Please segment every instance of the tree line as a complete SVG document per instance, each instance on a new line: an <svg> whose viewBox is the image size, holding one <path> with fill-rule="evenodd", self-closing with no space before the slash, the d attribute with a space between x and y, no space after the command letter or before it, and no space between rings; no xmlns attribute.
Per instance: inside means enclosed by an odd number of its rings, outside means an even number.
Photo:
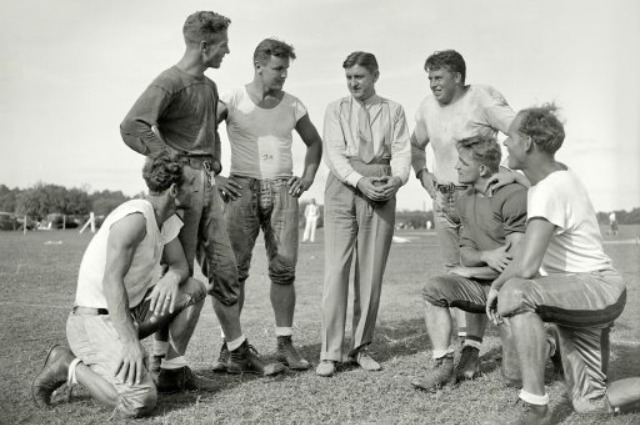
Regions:
<svg viewBox="0 0 640 425"><path fill-rule="evenodd" d="M22 216L26 215L37 220L44 220L48 214L54 213L79 216L86 215L93 211L98 216L105 216L122 203L130 199L120 191L112 191L106 190L89 193L87 189L81 188L74 188L68 189L59 185L39 183L30 188L24 189L15 188L11 189L4 184L0 184L0 212L7 212ZM397 220L407 221L415 228L425 227L426 220L433 220L433 211L398 211ZM640 224L640 208L635 208L628 212L623 210L614 211L619 224ZM610 212L598 212L597 216L600 223L607 224ZM301 202L300 207L301 223L305 223L303 213L307 202Z"/></svg>
<svg viewBox="0 0 640 425"><path fill-rule="evenodd" d="M87 189L77 188L68 189L59 185L39 183L28 189L10 188L0 183L0 211L12 213L21 216L26 215L35 220L43 220L50 214L59 214L75 216L83 216L93 212L98 216L107 215L120 204L130 199L120 191L112 191L106 190L89 193Z"/></svg>

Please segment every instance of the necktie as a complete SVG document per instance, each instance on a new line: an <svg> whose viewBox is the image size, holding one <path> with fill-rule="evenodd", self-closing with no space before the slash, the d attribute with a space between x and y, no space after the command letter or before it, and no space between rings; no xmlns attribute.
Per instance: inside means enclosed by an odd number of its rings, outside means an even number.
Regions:
<svg viewBox="0 0 640 425"><path fill-rule="evenodd" d="M358 133L359 137L359 155L364 163L370 163L374 157L374 153L373 138L371 128L369 112L365 106L366 105L361 105L359 113Z"/></svg>

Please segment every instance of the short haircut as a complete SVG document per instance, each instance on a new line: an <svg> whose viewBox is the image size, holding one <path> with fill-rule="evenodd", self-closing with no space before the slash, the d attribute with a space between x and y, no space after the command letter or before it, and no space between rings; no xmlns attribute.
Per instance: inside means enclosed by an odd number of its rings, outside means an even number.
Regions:
<svg viewBox="0 0 640 425"><path fill-rule="evenodd" d="M502 154L499 144L496 139L490 136L473 136L461 140L457 142L458 150L467 150L471 153L473 160L489 168L492 173L498 173Z"/></svg>
<svg viewBox="0 0 640 425"><path fill-rule="evenodd" d="M532 107L521 110L518 115L522 116L520 123L520 128L516 130L527 136L531 137L532 141L543 151L553 155L562 145L565 137L564 126L558 116L558 107L552 103L548 103L538 107Z"/></svg>
<svg viewBox="0 0 640 425"><path fill-rule="evenodd" d="M466 77L466 64L461 54L454 50L444 50L442 51L436 51L426 59L424 67L425 71L438 70L443 69L443 68L452 73L457 72L461 74L462 83L464 84Z"/></svg>
<svg viewBox="0 0 640 425"><path fill-rule="evenodd" d="M187 17L183 27L183 33L186 44L198 44L203 41L210 42L222 33L227 30L231 22L229 18L211 11L200 11L194 13Z"/></svg>
<svg viewBox="0 0 640 425"><path fill-rule="evenodd" d="M145 181L150 192L160 193L168 189L174 183L179 187L183 185L184 179L183 171L184 163L182 158L176 154L163 151L152 155L147 158L144 165L142 174Z"/></svg>
<svg viewBox="0 0 640 425"><path fill-rule="evenodd" d="M268 38L261 41L255 49L253 57L254 61L264 65L268 63L271 56L286 58L295 59L296 55L293 46L282 41L272 38Z"/></svg>
<svg viewBox="0 0 640 425"><path fill-rule="evenodd" d="M343 68L347 69L357 65L361 66L365 68L372 74L373 74L379 71L378 63L376 57L372 53L357 51L348 55L348 56L343 63Z"/></svg>

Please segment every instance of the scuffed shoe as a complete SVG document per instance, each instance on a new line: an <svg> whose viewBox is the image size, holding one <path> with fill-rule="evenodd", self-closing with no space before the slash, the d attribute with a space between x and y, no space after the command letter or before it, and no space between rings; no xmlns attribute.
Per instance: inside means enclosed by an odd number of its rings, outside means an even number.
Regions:
<svg viewBox="0 0 640 425"><path fill-rule="evenodd" d="M609 412L616 413L637 410L640 406L640 378L635 377L633 378L627 378L612 382L607 387L607 403Z"/></svg>
<svg viewBox="0 0 640 425"><path fill-rule="evenodd" d="M69 366L75 357L71 351L67 348L59 345L54 345L49 351L45 360L43 368L40 372L33 380L31 384L31 395L33 400L37 407L44 408L50 406L52 394L58 388L67 382Z"/></svg>
<svg viewBox="0 0 640 425"><path fill-rule="evenodd" d="M228 363L230 358L230 353L227 345L225 340L221 348L219 356L217 360L214 364L212 368L213 372L226 372Z"/></svg>
<svg viewBox="0 0 640 425"><path fill-rule="evenodd" d="M324 377L330 377L334 375L336 368L335 364L336 362L335 361L327 360L322 360L316 369L316 375Z"/></svg>
<svg viewBox="0 0 640 425"><path fill-rule="evenodd" d="M480 368L479 349L465 344L462 349L461 356L458 364L455 369L455 375L458 380L462 381L475 379L480 373Z"/></svg>
<svg viewBox="0 0 640 425"><path fill-rule="evenodd" d="M297 370L306 370L310 368L310 363L301 356L292 344L292 336L277 336L277 352L276 356L277 360L286 364L290 369Z"/></svg>
<svg viewBox="0 0 640 425"><path fill-rule="evenodd" d="M376 361L365 351L360 351L353 356L353 358L356 363L363 369L367 371L381 371L381 365Z"/></svg>
<svg viewBox="0 0 640 425"><path fill-rule="evenodd" d="M207 391L212 392L218 390L218 386L213 380L197 375L187 366L176 369L161 369L158 376L157 388L159 392L166 393L171 393L185 391Z"/></svg>
<svg viewBox="0 0 640 425"><path fill-rule="evenodd" d="M427 375L425 378L418 378L411 381L411 384L418 389L429 391L434 391L441 388L455 384L456 380L456 377L454 373L453 360L453 355L448 355L446 356L435 360L435 364L432 370Z"/></svg>
<svg viewBox="0 0 640 425"><path fill-rule="evenodd" d="M549 405L535 405L524 403L524 410L520 417L514 421L508 423L508 425L550 425L552 422L552 413L548 406Z"/></svg>
<svg viewBox="0 0 640 425"><path fill-rule="evenodd" d="M245 340L239 348L230 352L230 358L226 368L228 373L238 374L247 373L252 373L264 376L271 376L283 372L285 367L282 363L276 363L266 364L261 358L256 349Z"/></svg>

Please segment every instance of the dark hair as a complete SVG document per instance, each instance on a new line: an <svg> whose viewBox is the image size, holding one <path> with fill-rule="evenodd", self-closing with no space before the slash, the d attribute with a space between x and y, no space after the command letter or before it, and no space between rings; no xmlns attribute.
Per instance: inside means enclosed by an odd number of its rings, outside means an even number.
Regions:
<svg viewBox="0 0 640 425"><path fill-rule="evenodd" d="M163 192L175 183L178 187L182 186L184 180L183 171L184 163L181 157L176 154L164 151L148 156L145 162L142 173L145 181L150 192Z"/></svg>
<svg viewBox="0 0 640 425"><path fill-rule="evenodd" d="M269 61L271 56L295 59L296 55L293 46L279 40L272 38L267 38L260 42L256 48L253 55L254 63L258 62L264 65Z"/></svg>
<svg viewBox="0 0 640 425"><path fill-rule="evenodd" d="M379 72L378 63L375 56L371 53L364 52L360 51L357 51L350 54L345 60L342 65L344 69L347 69L357 65L361 66L365 68L372 74Z"/></svg>
<svg viewBox="0 0 640 425"><path fill-rule="evenodd" d="M445 69L452 73L457 72L461 74L462 83L464 84L466 77L466 65L464 59L461 54L454 50L445 50L441 51L436 51L426 59L424 67L425 71Z"/></svg>
<svg viewBox="0 0 640 425"><path fill-rule="evenodd" d="M473 136L461 140L457 142L458 151L459 150L465 149L470 151L474 160L490 169L492 173L498 172L501 160L501 149L496 139L491 136Z"/></svg>
<svg viewBox="0 0 640 425"><path fill-rule="evenodd" d="M217 37L221 33L227 30L231 22L229 18L211 11L199 11L188 16L183 26L183 33L185 40L188 44L199 43L203 41L209 42Z"/></svg>
<svg viewBox="0 0 640 425"><path fill-rule="evenodd" d="M564 124L559 120L558 113L559 108L554 103L548 103L538 107L532 107L521 110L518 114L522 117L518 131L523 134L530 137L535 144L542 150L550 154L554 154L562 145L565 137Z"/></svg>

